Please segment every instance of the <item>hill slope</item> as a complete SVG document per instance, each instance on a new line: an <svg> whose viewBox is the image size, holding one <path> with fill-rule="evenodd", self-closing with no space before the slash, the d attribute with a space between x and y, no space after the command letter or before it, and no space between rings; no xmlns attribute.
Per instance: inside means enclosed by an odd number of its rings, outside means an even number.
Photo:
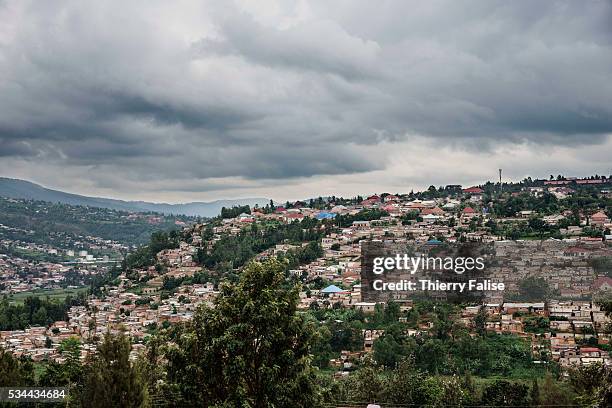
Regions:
<svg viewBox="0 0 612 408"><path fill-rule="evenodd" d="M194 221L192 217L172 215L163 215L156 213L137 213L97 207L78 206L60 203L22 199L0 197L0 240L19 241L40 244L47 244L57 248L69 248L84 247L81 243L93 241L89 237L111 240L127 245L137 245L147 242L151 234L156 231L166 231L179 228Z"/></svg>
<svg viewBox="0 0 612 408"><path fill-rule="evenodd" d="M0 177L0 196L12 198L36 200L73 205L77 205L135 212L147 212L151 211L166 214L180 214L192 216L213 217L219 214L222 207L229 207L248 204L253 205L257 204L262 206L270 201L264 198L251 198L232 200L220 200L209 202L194 202L179 204L156 203L140 201L125 201L121 200L86 196L49 189L28 181Z"/></svg>

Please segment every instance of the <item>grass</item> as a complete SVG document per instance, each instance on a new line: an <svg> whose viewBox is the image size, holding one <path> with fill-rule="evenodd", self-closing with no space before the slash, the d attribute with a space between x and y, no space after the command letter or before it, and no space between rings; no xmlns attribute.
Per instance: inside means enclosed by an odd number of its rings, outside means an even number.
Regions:
<svg viewBox="0 0 612 408"><path fill-rule="evenodd" d="M14 294L8 295L9 302L16 304L23 304L25 299L30 296L48 297L52 300L58 300L62 301L68 296L76 297L79 293L87 291L88 287L81 287L79 288L68 289L63 288L59 289L42 289Z"/></svg>

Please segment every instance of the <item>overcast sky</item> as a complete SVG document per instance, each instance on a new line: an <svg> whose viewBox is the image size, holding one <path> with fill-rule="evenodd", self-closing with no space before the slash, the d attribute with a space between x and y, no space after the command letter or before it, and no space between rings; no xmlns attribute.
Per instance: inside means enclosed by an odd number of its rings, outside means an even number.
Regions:
<svg viewBox="0 0 612 408"><path fill-rule="evenodd" d="M374 192L404 192L433 185L481 183L495 178L499 167L510 180L526 176L612 174L612 6L610 1L405 1L149 1L0 1L0 176L22 178L70 192L110 197L173 202L259 196L281 200L333 194L349 196Z"/></svg>

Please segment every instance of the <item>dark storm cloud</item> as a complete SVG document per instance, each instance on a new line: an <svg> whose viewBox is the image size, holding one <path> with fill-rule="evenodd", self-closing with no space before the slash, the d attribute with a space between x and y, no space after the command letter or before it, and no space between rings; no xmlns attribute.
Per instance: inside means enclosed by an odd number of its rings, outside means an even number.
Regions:
<svg viewBox="0 0 612 408"><path fill-rule="evenodd" d="M377 57L379 46L374 42L352 37L335 24L328 21L317 21L282 30L262 26L243 13L238 13L223 21L219 27L223 35L223 39L204 40L198 44L197 48L202 54L215 53L222 55L236 55L258 64L295 70L338 75L348 80L361 80L378 76ZM329 42L328 38L334 38L335 42Z"/></svg>
<svg viewBox="0 0 612 408"><path fill-rule="evenodd" d="M0 157L4 156L7 157L17 156L28 157L36 154L35 148L34 150L31 145L25 142L17 140L14 140L7 138L0 137ZM0 134L2 131L0 128Z"/></svg>
<svg viewBox="0 0 612 408"><path fill-rule="evenodd" d="M232 177L253 180L348 174L385 169L385 158L374 158L368 149L386 142L402 142L416 135L479 150L501 143L528 141L543 144L580 145L601 143L612 130L612 31L610 2L450 1L389 1L385 2L353 1L265 4L252 9L227 2L185 2L177 5L164 2L125 3L66 1L52 6L20 1L0 2L0 156L95 170L112 168L123 180L167 183L177 187L179 178L195 189L206 179ZM111 178L89 177L91 181L107 188Z"/></svg>

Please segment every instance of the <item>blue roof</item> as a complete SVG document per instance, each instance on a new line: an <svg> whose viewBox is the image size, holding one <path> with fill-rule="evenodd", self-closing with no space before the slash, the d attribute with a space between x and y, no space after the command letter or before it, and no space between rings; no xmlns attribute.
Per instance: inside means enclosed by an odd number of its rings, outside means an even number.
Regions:
<svg viewBox="0 0 612 408"><path fill-rule="evenodd" d="M316 214L315 218L320 220L323 219L330 219L335 218L337 214L328 212L321 212L317 214Z"/></svg>
<svg viewBox="0 0 612 408"><path fill-rule="evenodd" d="M441 244L442 242L440 240L434 239L432 239L426 242L429 244Z"/></svg>
<svg viewBox="0 0 612 408"><path fill-rule="evenodd" d="M321 293L336 293L343 292L344 290L334 285L331 285L327 287L323 289L322 289Z"/></svg>

